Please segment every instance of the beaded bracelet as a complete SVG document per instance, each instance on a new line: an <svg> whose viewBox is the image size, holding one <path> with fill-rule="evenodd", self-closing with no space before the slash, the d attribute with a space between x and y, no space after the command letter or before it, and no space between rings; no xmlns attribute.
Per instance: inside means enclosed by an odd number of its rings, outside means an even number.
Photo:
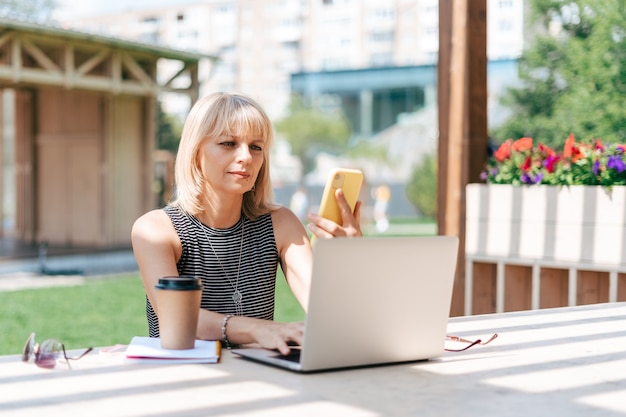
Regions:
<svg viewBox="0 0 626 417"><path fill-rule="evenodd" d="M231 349L231 345L227 337L227 328L228 320L234 315L226 315L223 320L221 328L222 338L225 344L227 349Z"/></svg>

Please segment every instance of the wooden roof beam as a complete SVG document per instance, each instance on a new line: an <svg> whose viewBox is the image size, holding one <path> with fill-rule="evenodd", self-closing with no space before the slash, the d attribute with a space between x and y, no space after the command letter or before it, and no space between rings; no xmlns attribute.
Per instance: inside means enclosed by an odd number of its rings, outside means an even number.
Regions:
<svg viewBox="0 0 626 417"><path fill-rule="evenodd" d="M39 48L28 39L23 37L22 42L22 47L24 51L28 53L40 66L43 69L51 72L60 73L61 71L58 65L52 60Z"/></svg>

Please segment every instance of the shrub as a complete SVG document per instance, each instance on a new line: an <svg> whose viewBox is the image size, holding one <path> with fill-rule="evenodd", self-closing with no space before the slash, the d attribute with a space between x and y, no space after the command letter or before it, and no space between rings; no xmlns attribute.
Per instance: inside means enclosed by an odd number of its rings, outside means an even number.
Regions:
<svg viewBox="0 0 626 417"><path fill-rule="evenodd" d="M420 163L414 169L410 180L406 188L407 199L411 202L422 215L428 218L435 218L437 211L437 154L429 154L424 156Z"/></svg>

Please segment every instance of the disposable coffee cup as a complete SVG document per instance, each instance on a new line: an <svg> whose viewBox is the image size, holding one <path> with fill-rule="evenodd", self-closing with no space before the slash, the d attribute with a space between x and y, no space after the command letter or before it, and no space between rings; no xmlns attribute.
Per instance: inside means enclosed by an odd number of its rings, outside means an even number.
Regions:
<svg viewBox="0 0 626 417"><path fill-rule="evenodd" d="M194 349L201 299L202 288L200 279L189 276L180 276L178 277L161 277L156 287L157 315L158 315L160 339L162 348L175 350Z"/></svg>

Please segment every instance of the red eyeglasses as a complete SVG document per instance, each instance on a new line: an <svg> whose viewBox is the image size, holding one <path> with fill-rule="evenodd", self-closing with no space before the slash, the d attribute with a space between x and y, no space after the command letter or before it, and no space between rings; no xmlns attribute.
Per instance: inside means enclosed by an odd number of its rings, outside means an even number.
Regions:
<svg viewBox="0 0 626 417"><path fill-rule="evenodd" d="M71 370L70 360L77 360L83 357L94 349L93 348L89 348L77 357L68 357L65 348L64 344L55 339L48 339L39 344L35 343L35 333L31 333L26 342L22 354L22 362L29 362L32 356L34 359L34 364L42 368L51 369L55 367L60 354L62 353L66 363Z"/></svg>
<svg viewBox="0 0 626 417"><path fill-rule="evenodd" d="M486 345L488 344L498 337L498 333L494 333L488 340L484 342L480 339L475 340L471 340L465 339L461 337L452 335L446 335L446 340L457 342L466 343L467 345L461 348L457 349L451 349L447 348L444 350L451 352L460 352L468 349L474 346L479 345Z"/></svg>

